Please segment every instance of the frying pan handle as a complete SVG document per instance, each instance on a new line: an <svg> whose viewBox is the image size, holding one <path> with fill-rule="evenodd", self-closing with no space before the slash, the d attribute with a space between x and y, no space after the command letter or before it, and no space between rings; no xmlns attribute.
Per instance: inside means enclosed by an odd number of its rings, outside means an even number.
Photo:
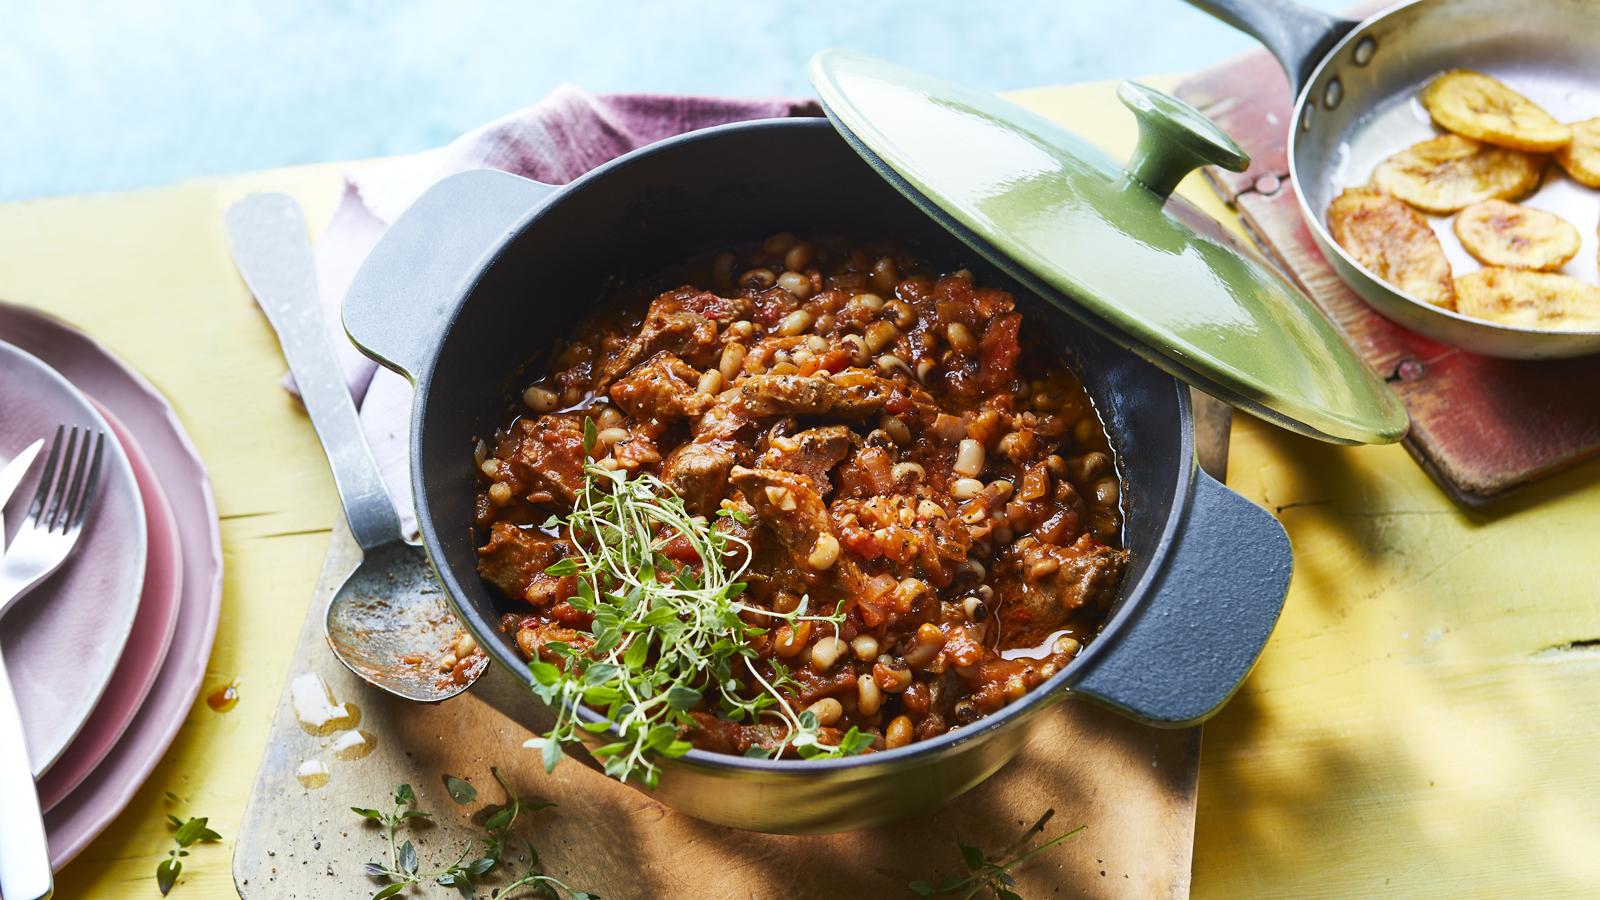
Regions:
<svg viewBox="0 0 1600 900"><path fill-rule="evenodd" d="M1156 726L1181 727L1198 723L1216 712L1234 693L1257 660L1279 616L1291 577L1292 555L1286 532L1272 515L1196 469L1189 512L1145 603L1134 611L1136 617L1078 663L1088 668L1072 685L1072 690Z"/></svg>
<svg viewBox="0 0 1600 900"><path fill-rule="evenodd" d="M363 353L416 382L430 364L444 329L469 284L510 233L559 188L500 171L484 169L451 175L431 187L389 227L362 265L343 301L343 323L348 336Z"/></svg>
<svg viewBox="0 0 1600 900"><path fill-rule="evenodd" d="M1357 25L1358 21L1319 11L1289 0L1186 0L1191 4L1230 25L1253 36L1273 53L1289 77L1292 93L1297 97L1313 70L1330 48Z"/></svg>

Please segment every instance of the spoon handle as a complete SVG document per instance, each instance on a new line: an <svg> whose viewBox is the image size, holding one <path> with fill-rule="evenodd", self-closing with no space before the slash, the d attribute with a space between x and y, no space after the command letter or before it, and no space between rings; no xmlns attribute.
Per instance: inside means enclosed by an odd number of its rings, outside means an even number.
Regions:
<svg viewBox="0 0 1600 900"><path fill-rule="evenodd" d="M301 209L291 197L276 193L254 194L234 204L226 213L225 223L235 263L277 333L284 354L314 428L327 455L351 531L363 551L402 540L401 525L369 448L323 320L312 254Z"/></svg>

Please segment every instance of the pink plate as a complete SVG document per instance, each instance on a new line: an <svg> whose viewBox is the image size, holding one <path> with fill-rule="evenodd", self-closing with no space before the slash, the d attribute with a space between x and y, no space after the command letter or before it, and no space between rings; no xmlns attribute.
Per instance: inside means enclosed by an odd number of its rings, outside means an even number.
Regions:
<svg viewBox="0 0 1600 900"><path fill-rule="evenodd" d="M24 350L0 342L0 450L9 456L41 437L50 439L63 424L105 433L102 481L95 507L66 563L14 605L0 621L6 668L14 684L31 764L36 777L51 767L87 721L115 675L138 610L147 558L145 514L134 473L115 435L85 397L54 369ZM46 467L37 460L10 500L6 526L8 544L25 524L26 511Z"/></svg>
<svg viewBox="0 0 1600 900"><path fill-rule="evenodd" d="M182 547L182 600L173 639L154 688L112 752L81 785L45 815L53 864L58 870L89 844L125 807L165 753L190 710L202 684L217 627L222 587L222 555L217 510L203 464L170 406L151 385L96 342L67 325L36 311L0 303L0 337L40 356L120 418L148 458L174 511Z"/></svg>
<svg viewBox="0 0 1600 900"><path fill-rule="evenodd" d="M118 675L95 708L89 720L50 771L38 781L40 805L48 812L88 777L110 751L133 720L157 678L171 642L180 609L182 578L182 556L176 520L151 465L124 425L107 408L88 397L120 441L132 467L143 499L150 545L142 596L131 634L118 665Z"/></svg>

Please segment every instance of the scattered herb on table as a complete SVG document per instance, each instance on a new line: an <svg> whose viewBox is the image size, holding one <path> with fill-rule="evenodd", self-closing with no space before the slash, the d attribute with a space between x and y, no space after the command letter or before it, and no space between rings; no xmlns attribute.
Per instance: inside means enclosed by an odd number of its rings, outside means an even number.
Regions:
<svg viewBox="0 0 1600 900"><path fill-rule="evenodd" d="M414 845L409 839L400 844L396 843L398 828L414 819L431 820L431 814L415 808L415 795L411 784L400 784L393 794L393 811L387 813L371 808L352 807L353 811L370 821L375 821L384 829L389 847L389 861L387 865L375 862L367 863L365 869L369 877L390 882L373 896L375 900L399 893L406 885L420 881L418 857Z"/></svg>
<svg viewBox="0 0 1600 900"><path fill-rule="evenodd" d="M167 814L167 821L175 830L173 837L175 845L158 865L156 874L158 887L163 897L173 889L183 868L183 858L188 857L190 847L199 842L215 842L221 840L221 835L209 827L207 817L181 819L175 815ZM171 792L167 792L167 798L173 802L177 799Z"/></svg>
<svg viewBox="0 0 1600 900"><path fill-rule="evenodd" d="M922 897L960 894L962 900L969 900L986 890L1000 900L1022 900L1021 895L1015 891L1016 881L1010 870L1043 851L1085 830L1087 825L1063 833L1028 850L1021 850L1036 835L1042 833L1045 825L1054 816L1054 810L1049 810L1012 845L999 855L1005 862L991 861L979 848L957 841L968 874L964 876L951 876L932 882L917 880L907 886L910 891Z"/></svg>
<svg viewBox="0 0 1600 900"><path fill-rule="evenodd" d="M622 739L591 750L609 775L625 781L636 777L652 788L660 776L653 754L674 759L692 747L679 735L696 724L689 713L707 700L730 721L755 721L763 716L777 716L787 729L775 748L751 748L749 755L774 757L790 746L804 759L855 755L868 747L873 737L852 726L835 745L824 743L816 715L796 710L782 689L792 683L787 668L773 659L770 679L760 672L751 638L768 630L743 621L742 612L788 623L810 621L840 624L844 614L808 615L808 597L793 612L781 613L740 602L751 548L741 539L687 512L684 502L668 485L650 474L629 475L590 463L572 511L565 519L552 515L543 526L570 528L578 552L544 569L547 576L578 576L577 591L567 602L594 617L583 648L555 640L543 645L561 664L536 659L529 663L536 694L556 711L556 724L524 745L541 751L546 770L552 770L562 757L561 743L579 739L579 729L596 735L613 727ZM669 541L686 541L700 565L679 565L661 551ZM604 721L580 723L576 708L581 702L604 712ZM754 698L743 695L736 670L748 675L762 689ZM743 512L724 508L719 514L747 522ZM586 418L585 450L593 447ZM730 568L731 557L745 560Z"/></svg>
<svg viewBox="0 0 1600 900"><path fill-rule="evenodd" d="M477 791L468 781L447 774L441 777L445 787L452 800L458 804L467 804L473 802L477 796Z"/></svg>
<svg viewBox="0 0 1600 900"><path fill-rule="evenodd" d="M422 870L418 849L410 839L398 842L400 829L416 821L433 821L433 815L417 808L415 793L410 784L399 785L394 792L392 812L352 806L352 811L383 829L388 843L388 862L369 862L364 869L367 875L382 884L371 900L394 897L412 886L429 882L455 890L470 900L486 876L505 867L505 849L514 839L526 853L527 869L505 886L492 889L490 897L507 898L525 888L533 890L532 896L561 898L564 894L572 900L601 900L597 895L577 890L540 870L538 853L531 843L513 831L523 810L535 812L555 805L544 801L525 802L496 768L490 770L508 798L503 805L485 808L481 834L475 843L469 843L451 865L435 870ZM442 780L455 803L465 806L477 799L477 790L466 780L445 774Z"/></svg>

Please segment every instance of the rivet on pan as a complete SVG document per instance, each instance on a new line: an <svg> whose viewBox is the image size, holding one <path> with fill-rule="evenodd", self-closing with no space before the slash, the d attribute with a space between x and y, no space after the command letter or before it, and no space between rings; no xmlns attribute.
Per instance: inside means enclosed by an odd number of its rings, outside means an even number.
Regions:
<svg viewBox="0 0 1600 900"><path fill-rule="evenodd" d="M1312 125L1312 119L1313 107L1311 104L1307 104L1304 109L1302 120L1300 124L1302 132L1310 132Z"/></svg>
<svg viewBox="0 0 1600 900"><path fill-rule="evenodd" d="M1269 173L1261 176L1254 182L1253 187L1254 192L1262 196L1271 196L1278 192L1282 185L1281 179L1277 175Z"/></svg>
<svg viewBox="0 0 1600 900"><path fill-rule="evenodd" d="M1340 79L1335 77L1326 84L1323 97L1324 106L1330 110L1337 108L1342 100L1342 83Z"/></svg>
<svg viewBox="0 0 1600 900"><path fill-rule="evenodd" d="M1386 378L1386 382L1409 382L1421 379L1425 373L1425 367L1422 362L1408 357L1400 362L1391 376Z"/></svg>
<svg viewBox="0 0 1600 900"><path fill-rule="evenodd" d="M1366 66L1374 56L1376 47L1376 40L1369 35L1361 39L1354 48L1353 56L1355 63L1359 66Z"/></svg>

